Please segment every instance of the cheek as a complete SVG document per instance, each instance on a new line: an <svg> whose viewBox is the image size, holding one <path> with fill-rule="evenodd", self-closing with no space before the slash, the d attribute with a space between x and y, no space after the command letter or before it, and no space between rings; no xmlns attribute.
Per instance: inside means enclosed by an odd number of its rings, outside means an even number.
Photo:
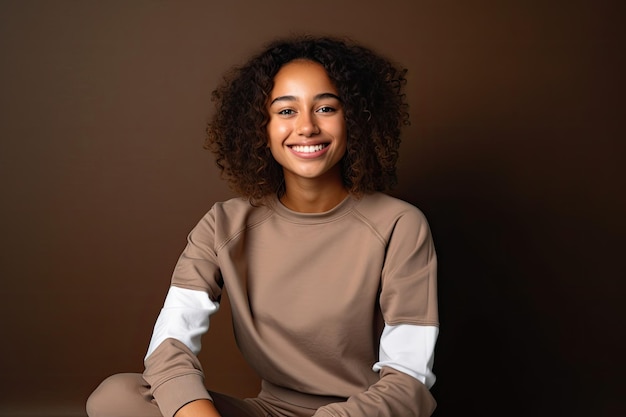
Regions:
<svg viewBox="0 0 626 417"><path fill-rule="evenodd" d="M347 136L348 138L347 131L347 127L344 121L343 123L339 123L335 126L334 133L335 137L339 138L345 143L343 144L347 143Z"/></svg>
<svg viewBox="0 0 626 417"><path fill-rule="evenodd" d="M287 137L290 130L288 126L284 123L278 123L269 123L267 127L267 131L268 143L276 142L280 142Z"/></svg>

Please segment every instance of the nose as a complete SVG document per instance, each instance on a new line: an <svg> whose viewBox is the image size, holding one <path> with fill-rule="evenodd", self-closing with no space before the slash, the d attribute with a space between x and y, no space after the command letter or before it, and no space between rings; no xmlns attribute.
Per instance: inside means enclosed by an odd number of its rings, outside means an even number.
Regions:
<svg viewBox="0 0 626 417"><path fill-rule="evenodd" d="M296 133L303 136L308 137L312 136L320 132L319 127L316 122L315 117L307 112L304 112L299 115L296 128Z"/></svg>

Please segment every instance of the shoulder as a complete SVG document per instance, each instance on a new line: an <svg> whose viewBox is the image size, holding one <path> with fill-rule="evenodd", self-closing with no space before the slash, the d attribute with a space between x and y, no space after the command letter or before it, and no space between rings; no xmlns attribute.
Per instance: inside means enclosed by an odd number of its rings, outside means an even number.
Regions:
<svg viewBox="0 0 626 417"><path fill-rule="evenodd" d="M226 242L243 231L256 225L263 222L273 214L273 210L267 206L253 206L247 199L238 197L225 201L215 203L209 211L202 219L196 228L210 231L214 236L216 245Z"/></svg>
<svg viewBox="0 0 626 417"><path fill-rule="evenodd" d="M275 212L271 208L271 204L267 205L253 205L246 199L241 197L237 197L222 202L218 202L213 205L211 212L222 220L240 224L250 225L265 218Z"/></svg>
<svg viewBox="0 0 626 417"><path fill-rule="evenodd" d="M405 226L422 227L428 227L426 218L422 211L413 205L405 201L386 194L378 192L364 195L358 202L355 209L361 216L369 222L378 227L384 228L393 227L399 222Z"/></svg>
<svg viewBox="0 0 626 417"><path fill-rule="evenodd" d="M218 213L230 214L245 213L250 212L255 210L259 208L252 205L247 199L240 197L236 197L225 201L217 202L212 206L211 211Z"/></svg>

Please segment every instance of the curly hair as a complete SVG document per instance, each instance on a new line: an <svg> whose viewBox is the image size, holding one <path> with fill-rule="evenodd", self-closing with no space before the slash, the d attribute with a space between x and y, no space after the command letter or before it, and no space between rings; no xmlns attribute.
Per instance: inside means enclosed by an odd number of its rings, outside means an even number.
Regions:
<svg viewBox="0 0 626 417"><path fill-rule="evenodd" d="M284 193L284 180L282 168L274 159L268 147L267 125L269 118L267 107L275 76L283 65L298 58L320 63L337 89L344 108L347 133L347 149L340 163L343 181L349 192L356 196L375 191L389 191L397 182L396 172L401 126L409 123L404 92L406 70L395 66L388 60L365 47L343 40L326 37L303 36L273 42L262 52L227 74L222 83L211 95L217 109L208 124L205 147L216 154L216 162L223 178L227 179L231 188L254 203L259 203L269 195Z"/></svg>

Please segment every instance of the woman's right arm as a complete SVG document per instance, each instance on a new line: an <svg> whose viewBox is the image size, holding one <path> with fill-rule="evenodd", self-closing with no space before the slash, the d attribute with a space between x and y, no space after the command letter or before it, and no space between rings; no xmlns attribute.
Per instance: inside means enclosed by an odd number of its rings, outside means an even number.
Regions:
<svg viewBox="0 0 626 417"><path fill-rule="evenodd" d="M221 417L213 404L210 400L201 399L189 403L179 409L173 417Z"/></svg>
<svg viewBox="0 0 626 417"><path fill-rule="evenodd" d="M219 299L221 292L221 275L215 251L215 221L212 210L201 220L188 237L188 243L175 268L170 288L163 307L156 322L149 348L144 361L145 365L143 376L161 412L165 417L186 416L188 412L190 417L205 417L204 411L214 411L206 416L216 416L213 405L204 403L212 399L204 386L204 372L197 356L201 347L201 337L209 329L209 317L219 309ZM205 410L197 414L194 410L200 407Z"/></svg>

